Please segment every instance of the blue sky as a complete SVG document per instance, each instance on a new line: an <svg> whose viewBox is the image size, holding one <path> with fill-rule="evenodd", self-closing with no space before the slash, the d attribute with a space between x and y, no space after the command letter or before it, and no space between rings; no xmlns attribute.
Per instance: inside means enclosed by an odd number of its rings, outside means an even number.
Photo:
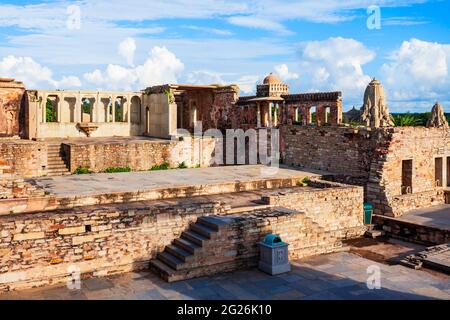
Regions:
<svg viewBox="0 0 450 320"><path fill-rule="evenodd" d="M354 105L361 107L364 88L372 77L380 78L387 92L390 107L393 112L428 111L438 99L450 113L450 23L446 15L450 10L450 1L429 0L335 1L298 0L282 1L203 0L199 1L176 0L124 1L109 0L59 1L22 1L2 0L0 4L0 77L14 77L24 81L28 88L56 89L139 90L151 85L166 83L236 83L240 85L242 95L252 94L256 85L270 72L275 72L290 85L292 92L339 90L343 92L345 110ZM367 10L372 4L380 8L380 29L367 28L367 21L373 17Z"/></svg>

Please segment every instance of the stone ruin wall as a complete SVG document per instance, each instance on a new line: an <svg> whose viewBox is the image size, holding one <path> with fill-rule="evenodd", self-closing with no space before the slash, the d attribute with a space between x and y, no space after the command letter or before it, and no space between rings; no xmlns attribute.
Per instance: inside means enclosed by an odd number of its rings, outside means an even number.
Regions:
<svg viewBox="0 0 450 320"><path fill-rule="evenodd" d="M304 191L297 191L278 193L262 198L264 202L270 205L274 205L304 212L311 219L326 230L335 232L339 239L346 239L362 236L366 230L363 220L363 208L364 196L362 187L345 185L321 180L312 180L308 185L312 187L306 187Z"/></svg>
<svg viewBox="0 0 450 320"><path fill-rule="evenodd" d="M282 156L284 164L325 171L335 174L356 177L361 177L367 179L369 175L374 146L371 133L365 129L355 129L343 127L322 127L296 126L283 126L280 133L284 140L282 150L284 150Z"/></svg>
<svg viewBox="0 0 450 320"><path fill-rule="evenodd" d="M155 142L142 140L142 141L122 143L86 144L80 143L68 144L64 144L64 149L68 158L71 172L74 172L77 168L82 167L88 168L93 172L100 172L112 167L129 167L134 171L139 171L148 170L155 166L167 162L172 167L177 167L183 162L189 167L194 167L200 164L202 166L212 166L215 146L215 140L211 138L196 139L184 137L182 141Z"/></svg>
<svg viewBox="0 0 450 320"><path fill-rule="evenodd" d="M0 137L8 137L19 136L20 132L19 124L22 120L24 121L25 114L21 110L21 106L25 90L25 89L22 83L16 82L11 79L0 79ZM21 116L24 119L20 119Z"/></svg>
<svg viewBox="0 0 450 320"><path fill-rule="evenodd" d="M443 188L435 186L435 157L442 157L444 168L446 164L446 158L450 156L450 130L440 128L396 127L377 130L382 133L371 168L371 178L367 186L369 190L368 201L374 204L376 213L381 213L391 216L400 216L406 212L411 210L445 203ZM413 159L413 167L412 194L402 195L402 161Z"/></svg>
<svg viewBox="0 0 450 320"><path fill-rule="evenodd" d="M167 245L180 236L198 217L208 215L224 215L230 212L237 220L221 239L234 247L233 265L242 267L252 265L257 261L258 254L257 243L269 232L277 233L290 244L291 258L297 258L330 252L337 250L337 241L343 237L349 238L357 235L343 230L355 230L354 223L362 218L362 191L355 187L307 190L303 188L298 188L299 195L278 196L272 199L287 207L294 207L301 197L323 211L319 220L317 212L304 213L277 207L237 213L224 203L199 200L189 198L178 200L173 204L157 204L145 201L129 203L79 207L71 209L18 214L10 214L0 215L0 291L22 289L67 281L70 274L69 266L79 267L83 277L102 276L147 268L150 260ZM341 215L337 227L335 219L334 207L342 207L347 209L347 213ZM218 250L216 245L209 254L213 255ZM223 266L217 266L217 271L227 270ZM228 246L220 246L222 251Z"/></svg>
<svg viewBox="0 0 450 320"><path fill-rule="evenodd" d="M16 139L9 139L7 140L0 140L0 163L7 166L8 168L3 170L3 173L11 174L22 177L32 177L41 176L46 174L47 158L47 143Z"/></svg>
<svg viewBox="0 0 450 320"><path fill-rule="evenodd" d="M238 98L239 89L235 86L227 86L213 89L185 90L179 94L175 93L177 105L179 106L178 111L181 109L182 115L182 127L191 131L193 131L193 127L191 109L191 103L195 101L197 109L197 120L202 122L203 130L213 129L226 130L224 129L234 128L233 124L233 120L235 109L235 103Z"/></svg>
<svg viewBox="0 0 450 320"><path fill-rule="evenodd" d="M442 156L446 167L446 157L450 156L450 147L449 140L450 130L438 128L404 127L370 129L364 128L284 126L282 130L283 151L282 156L285 164L327 171L336 176L338 180L365 186L365 200L374 205L375 213L393 216L400 216L406 212L415 209L445 203L443 188L436 187L434 181L434 158ZM413 194L402 195L402 160L413 159Z"/></svg>

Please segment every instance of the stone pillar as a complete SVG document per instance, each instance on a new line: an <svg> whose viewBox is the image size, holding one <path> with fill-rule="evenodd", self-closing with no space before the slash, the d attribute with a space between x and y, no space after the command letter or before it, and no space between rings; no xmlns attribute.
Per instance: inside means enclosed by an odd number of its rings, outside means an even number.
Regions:
<svg viewBox="0 0 450 320"><path fill-rule="evenodd" d="M302 107L303 117L303 121L304 125L308 125L311 124L312 120L311 108L308 106L304 106Z"/></svg>
<svg viewBox="0 0 450 320"><path fill-rule="evenodd" d="M76 96L76 100L74 109L75 115L74 119L76 120L74 121L79 123L82 122L81 111L82 110L81 105L82 101L82 97L80 93L79 92Z"/></svg>
<svg viewBox="0 0 450 320"><path fill-rule="evenodd" d="M112 98L112 107L111 105L112 111L112 122L114 123L116 122L115 115L115 108L116 100L116 96L113 95Z"/></svg>
<svg viewBox="0 0 450 320"><path fill-rule="evenodd" d="M268 111L269 115L268 113L269 120L268 127L271 128L273 126L272 113L273 104L274 103L270 102L268 104Z"/></svg>
<svg viewBox="0 0 450 320"><path fill-rule="evenodd" d="M126 102L127 109L126 107L127 113L127 122L130 123L131 123L131 114L132 96L128 95L127 98L127 104Z"/></svg>
<svg viewBox="0 0 450 320"><path fill-rule="evenodd" d="M258 102L256 102L257 108L257 128L260 128L261 126L261 112L260 103Z"/></svg>
<svg viewBox="0 0 450 320"><path fill-rule="evenodd" d="M320 105L316 107L316 122L317 126L322 126L325 122L325 110L324 106Z"/></svg>
<svg viewBox="0 0 450 320"><path fill-rule="evenodd" d="M41 105L42 111L41 109L42 115L42 123L46 123L46 109L47 99L47 95L48 94L44 93L43 92Z"/></svg>
<svg viewBox="0 0 450 320"><path fill-rule="evenodd" d="M274 117L273 126L277 126L278 125L279 117L279 103L277 102L278 103L274 103Z"/></svg>
<svg viewBox="0 0 450 320"><path fill-rule="evenodd" d="M61 123L62 119L62 106L64 99L64 93L59 93L61 94L58 94L56 99L57 107L57 122L60 123Z"/></svg>

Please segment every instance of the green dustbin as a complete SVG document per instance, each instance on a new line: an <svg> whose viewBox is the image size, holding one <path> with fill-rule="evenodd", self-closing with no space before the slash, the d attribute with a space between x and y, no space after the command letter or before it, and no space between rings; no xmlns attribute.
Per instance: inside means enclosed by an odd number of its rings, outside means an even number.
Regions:
<svg viewBox="0 0 450 320"><path fill-rule="evenodd" d="M365 225L369 225L373 223L372 222L373 206L371 204L365 203L364 206L364 223Z"/></svg>

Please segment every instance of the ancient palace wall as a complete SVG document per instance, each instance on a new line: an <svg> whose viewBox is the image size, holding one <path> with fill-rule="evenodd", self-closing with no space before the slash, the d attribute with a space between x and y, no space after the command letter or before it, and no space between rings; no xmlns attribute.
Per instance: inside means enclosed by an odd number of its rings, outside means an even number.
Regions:
<svg viewBox="0 0 450 320"><path fill-rule="evenodd" d="M169 163L171 167L177 167L182 163L189 167L202 166L208 166L212 165L214 161L215 141L213 138L208 138L194 139L189 137L185 137L179 141L171 141L133 140L125 143L117 142L92 143L79 141L75 143L65 143L63 147L65 151L69 165L70 171L73 172L80 167L87 168L93 172L102 172L108 168L129 167L134 171L150 170L153 166L165 163Z"/></svg>

